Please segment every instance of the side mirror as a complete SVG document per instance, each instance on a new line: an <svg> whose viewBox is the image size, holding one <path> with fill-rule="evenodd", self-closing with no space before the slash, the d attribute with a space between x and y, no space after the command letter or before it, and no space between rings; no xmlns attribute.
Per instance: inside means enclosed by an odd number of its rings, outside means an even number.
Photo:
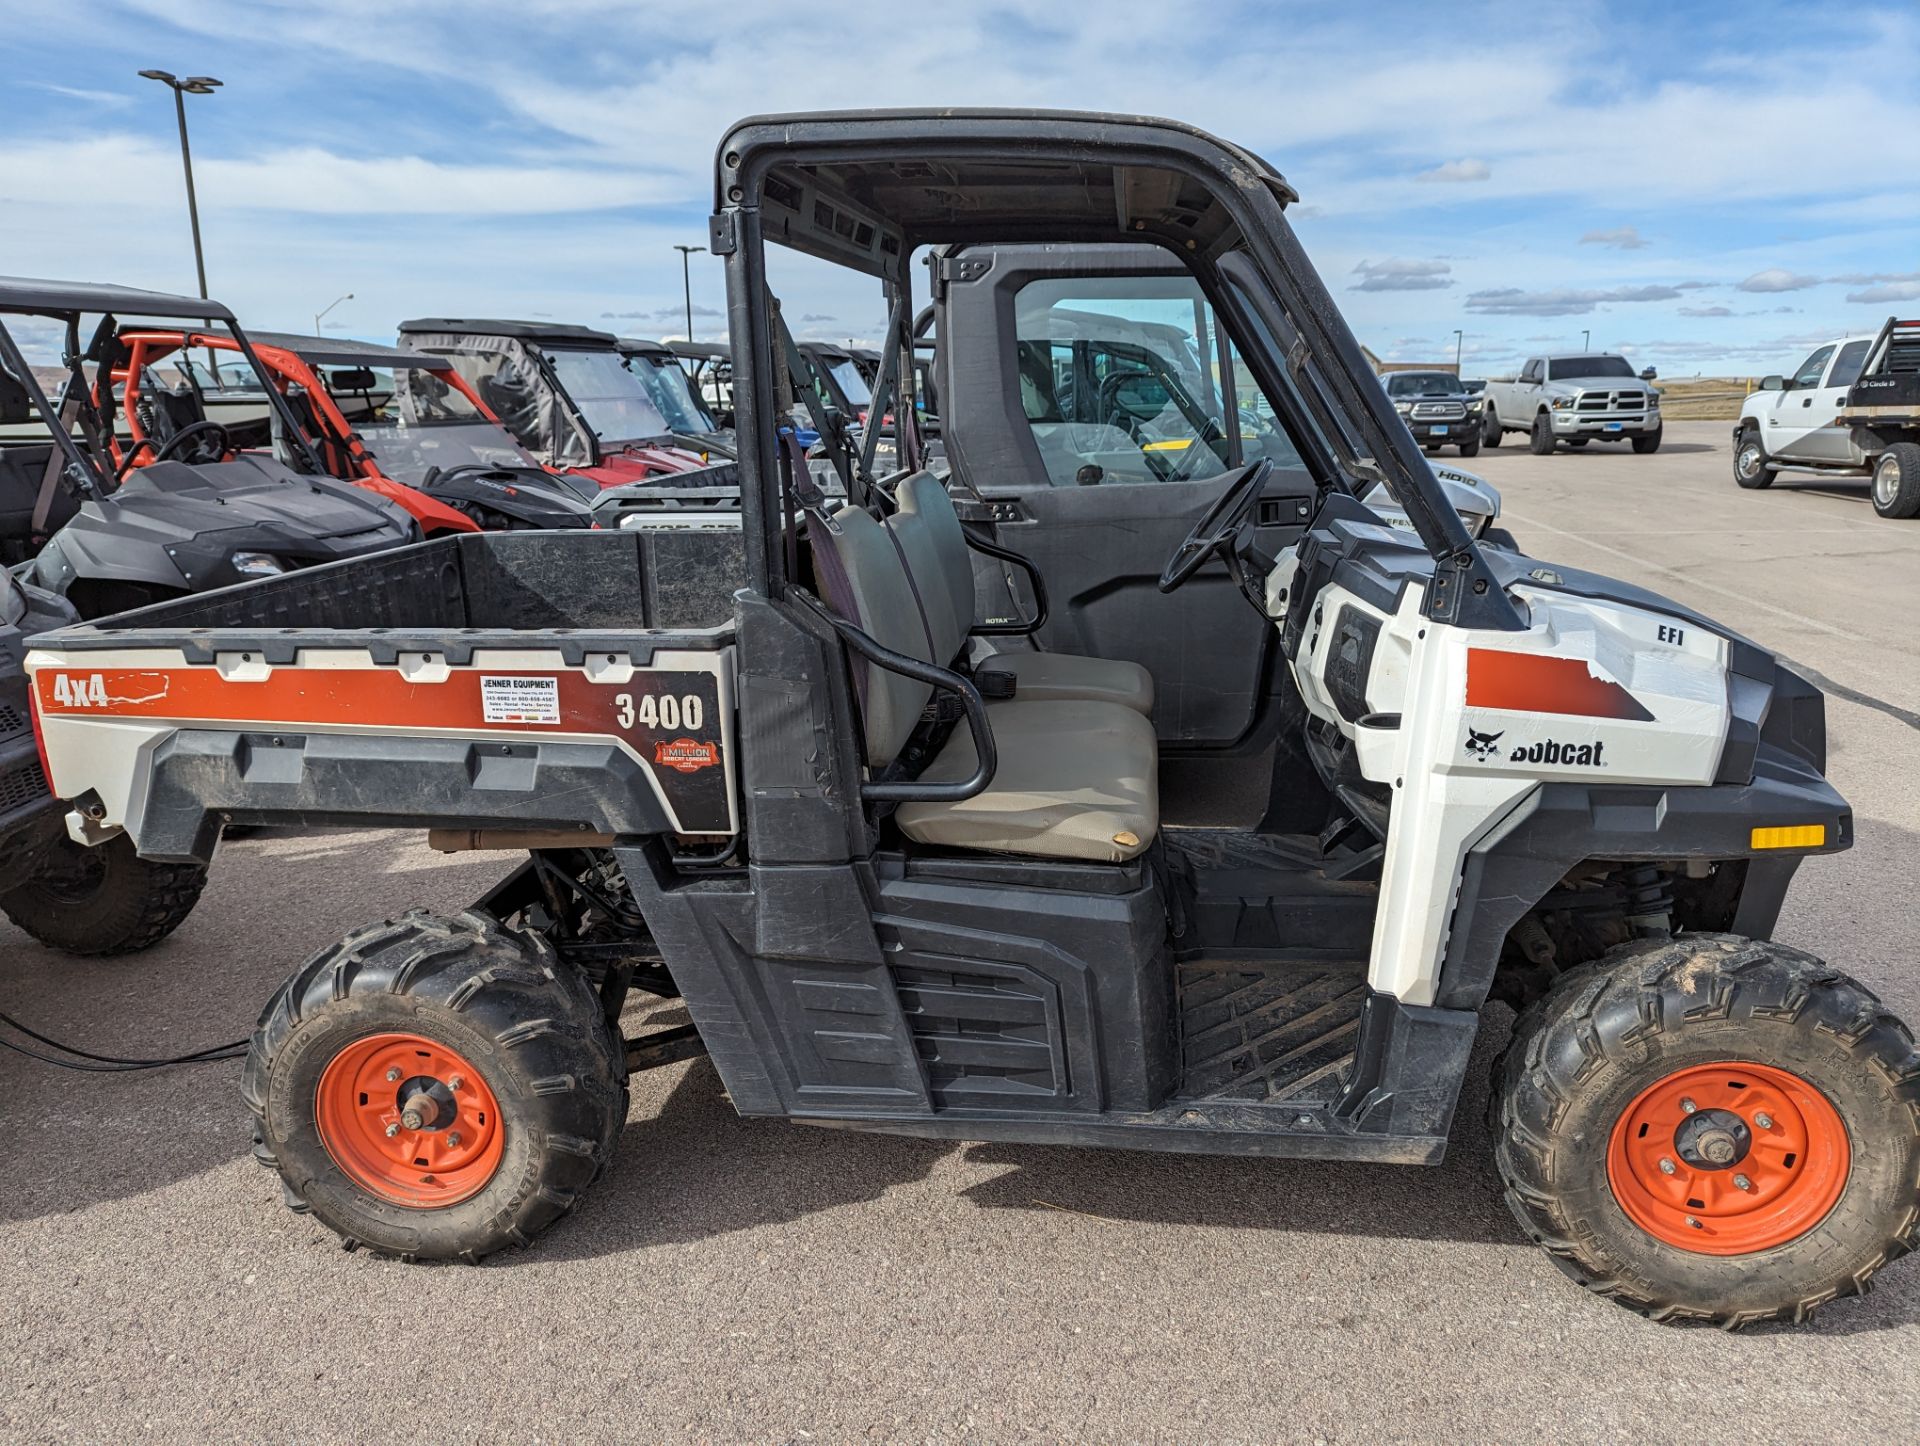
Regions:
<svg viewBox="0 0 1920 1446"><path fill-rule="evenodd" d="M1765 376L1759 384L1759 391L1783 391L1787 389L1784 378L1779 374Z"/></svg>
<svg viewBox="0 0 1920 1446"><path fill-rule="evenodd" d="M1640 379L1644 381L1651 382L1657 379L1657 370L1650 366L1641 371L1639 374Z"/></svg>

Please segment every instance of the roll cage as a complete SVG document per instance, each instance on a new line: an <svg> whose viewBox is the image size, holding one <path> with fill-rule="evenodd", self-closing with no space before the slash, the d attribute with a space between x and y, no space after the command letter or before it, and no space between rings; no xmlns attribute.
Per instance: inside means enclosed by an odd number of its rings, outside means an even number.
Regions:
<svg viewBox="0 0 1920 1446"><path fill-rule="evenodd" d="M878 277L890 306L875 407L896 391L910 406L914 367L897 368L913 345L911 259L922 247L969 242L1152 241L1185 262L1231 329L1244 359L1301 446L1304 464L1323 491L1353 491L1365 480L1381 478L1400 501L1435 566L1424 609L1435 620L1511 630L1522 624L1415 443L1399 420L1289 226L1283 210L1297 196L1279 173L1248 151L1178 122L1086 113L963 109L937 112L898 110L756 117L737 123L718 147L709 248L726 263L743 473L764 480L743 497L749 567L775 597L784 591L776 482L780 475L774 359L785 349L767 288L764 246L771 241Z"/></svg>

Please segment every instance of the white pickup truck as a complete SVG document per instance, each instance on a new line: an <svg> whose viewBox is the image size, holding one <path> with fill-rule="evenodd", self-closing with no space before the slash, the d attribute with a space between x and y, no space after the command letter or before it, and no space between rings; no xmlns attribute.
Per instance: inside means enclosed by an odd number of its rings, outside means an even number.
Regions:
<svg viewBox="0 0 1920 1446"><path fill-rule="evenodd" d="M1531 357L1516 379L1491 379L1486 386L1483 420L1486 445L1498 446L1508 430L1528 433L1530 451L1539 456L1553 452L1562 440L1576 449L1594 441L1630 441L1636 454L1656 452L1663 436L1658 391L1649 385L1657 375L1652 367L1637 373L1626 359L1617 355L1584 353Z"/></svg>

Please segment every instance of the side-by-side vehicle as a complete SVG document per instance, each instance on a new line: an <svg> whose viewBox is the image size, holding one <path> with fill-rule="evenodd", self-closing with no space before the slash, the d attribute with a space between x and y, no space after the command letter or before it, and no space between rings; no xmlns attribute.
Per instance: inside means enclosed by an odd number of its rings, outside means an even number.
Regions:
<svg viewBox="0 0 1920 1446"><path fill-rule="evenodd" d="M1259 156L1172 121L1004 110L790 115L739 122L719 145L709 246L727 268L744 524L730 536L603 532L467 534L40 636L28 661L53 781L80 839L130 837L148 858L203 860L228 819L430 828L441 847L521 850L526 859L470 910L371 922L298 967L260 1015L242 1090L288 1198L353 1244L409 1260L485 1257L563 1218L611 1161L625 1123L627 1071L704 1051L740 1112L906 1136L1421 1165L1441 1160L1488 1001L1520 1010L1492 1092L1496 1164L1517 1221L1576 1281L1654 1317L1738 1324L1808 1315L1910 1248L1920 1221L1920 1056L1908 1031L1858 982L1770 936L1798 864L1851 845L1853 814L1826 778L1822 695L1766 650L1665 597L1474 539L1379 384L1286 220L1294 191ZM847 467L835 509L782 436L786 338L767 284L770 244L874 277L889 305L877 394L914 406L912 257L931 246L1153 242L1187 265L1245 376L1236 386L1291 448L1139 486L1039 487L1105 547L1108 513L1151 491L1186 527L1123 607L1091 607L1064 543L1025 560L1032 612L983 618L969 554L1003 547L959 512L955 482L991 487L963 442L942 486L905 428L895 473ZM1194 796L1162 758L1218 738L1241 772L1226 804ZM1012 668L975 644L1036 629L1051 606L1080 611L1077 650L1028 649ZM633 990L682 1000L689 1023L620 1037ZM1249 619L1243 650L1205 638L1225 581ZM1412 528L1387 526L1357 493L1388 489ZM1151 668L1133 660L1148 630L1182 643Z"/></svg>
<svg viewBox="0 0 1920 1446"><path fill-rule="evenodd" d="M86 617L391 548L420 536L414 519L386 498L328 477L230 312L217 302L90 284L0 279L0 423L14 424L0 439L0 526L18 551L31 556L23 579L68 599ZM131 355L119 334L126 320L179 330L183 321L231 336L283 438L273 454L240 448L224 424L205 416L195 385L148 383L140 419L143 440L125 446L118 435ZM20 317L55 323L65 381L57 402L49 398L8 326Z"/></svg>

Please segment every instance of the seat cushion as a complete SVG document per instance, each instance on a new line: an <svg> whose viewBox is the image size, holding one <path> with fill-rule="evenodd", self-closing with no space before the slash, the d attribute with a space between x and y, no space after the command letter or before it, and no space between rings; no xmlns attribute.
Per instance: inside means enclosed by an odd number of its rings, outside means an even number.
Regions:
<svg viewBox="0 0 1920 1446"><path fill-rule="evenodd" d="M1151 842L1158 828L1157 741L1153 727L1139 712L1112 704L1086 701L1024 702L1017 698L989 709L997 756L996 776L983 793L958 803L902 803L894 815L902 834L916 842L964 849L1116 863L1138 856ZM970 732L963 723L921 776L922 781L959 782L973 773L977 759Z"/></svg>
<svg viewBox="0 0 1920 1446"><path fill-rule="evenodd" d="M1016 678L1015 701L1045 702L1094 701L1117 704L1145 716L1151 715L1154 701L1154 681L1146 668L1134 662L1094 658L1064 653L1012 650L991 655L977 663L976 672L1008 672Z"/></svg>

